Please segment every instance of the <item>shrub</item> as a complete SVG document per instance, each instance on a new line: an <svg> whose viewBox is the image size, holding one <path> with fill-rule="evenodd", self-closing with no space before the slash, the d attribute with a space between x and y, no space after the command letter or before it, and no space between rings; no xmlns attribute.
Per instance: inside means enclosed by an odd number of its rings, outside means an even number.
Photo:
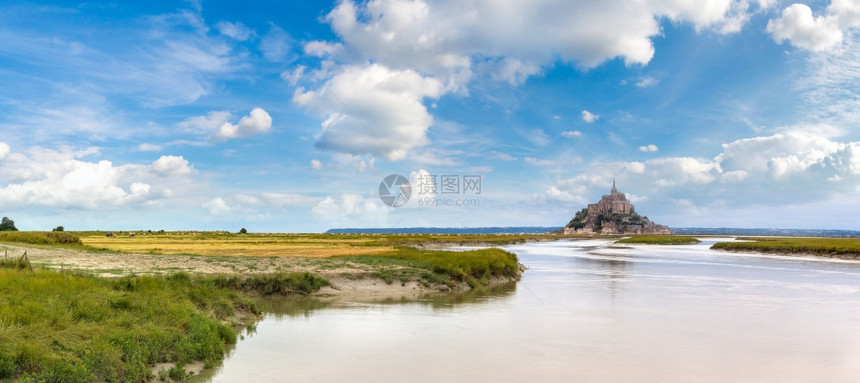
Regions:
<svg viewBox="0 0 860 383"><path fill-rule="evenodd" d="M14 221L10 219L7 217L3 217L0 221L0 231L18 231L18 230L15 226Z"/></svg>

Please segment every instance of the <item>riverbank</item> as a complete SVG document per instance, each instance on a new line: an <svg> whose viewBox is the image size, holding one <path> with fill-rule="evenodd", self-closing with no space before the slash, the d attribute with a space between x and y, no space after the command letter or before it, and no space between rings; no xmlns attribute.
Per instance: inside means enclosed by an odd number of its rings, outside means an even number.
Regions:
<svg viewBox="0 0 860 383"><path fill-rule="evenodd" d="M787 237L739 237L737 242L720 242L712 245L711 249L735 252L751 252L790 256L813 256L851 260L860 260L860 238L809 238Z"/></svg>

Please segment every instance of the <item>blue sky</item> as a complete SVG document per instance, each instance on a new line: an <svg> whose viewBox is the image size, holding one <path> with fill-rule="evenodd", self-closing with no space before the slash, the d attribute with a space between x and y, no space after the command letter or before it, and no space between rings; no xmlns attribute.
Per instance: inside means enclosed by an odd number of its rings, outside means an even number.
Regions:
<svg viewBox="0 0 860 383"><path fill-rule="evenodd" d="M821 228L856 229L860 219L860 0L838 0L797 3L768 0L640 1L384 0L363 2L316 1L53 3L5 1L0 8L0 208L21 229L182 229L274 231L321 231L335 227L485 226L563 225L578 210L608 192L614 177L642 214L669 226ZM401 174L412 180L413 196L405 207L388 207L379 198L379 183L388 174ZM480 176L481 194L460 187L456 193L418 193L429 178ZM425 206L431 196L452 206Z"/></svg>

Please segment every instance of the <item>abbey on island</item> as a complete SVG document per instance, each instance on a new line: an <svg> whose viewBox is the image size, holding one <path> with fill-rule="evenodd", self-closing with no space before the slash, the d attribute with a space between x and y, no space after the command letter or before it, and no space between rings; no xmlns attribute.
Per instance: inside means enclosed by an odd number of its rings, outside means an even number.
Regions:
<svg viewBox="0 0 860 383"><path fill-rule="evenodd" d="M610 195L605 195L596 203L588 204L588 207L576 212L573 218L563 230L562 234L585 234L589 235L606 234L672 234L667 226L653 223L647 217L638 215L635 210L633 204L629 201L624 193L618 193L614 179Z"/></svg>

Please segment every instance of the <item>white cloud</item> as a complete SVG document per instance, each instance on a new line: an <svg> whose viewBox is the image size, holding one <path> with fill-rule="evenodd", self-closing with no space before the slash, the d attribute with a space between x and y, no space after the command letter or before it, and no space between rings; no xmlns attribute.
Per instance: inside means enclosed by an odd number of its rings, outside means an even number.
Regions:
<svg viewBox="0 0 860 383"><path fill-rule="evenodd" d="M588 123L592 123L597 120L599 119L599 115L595 114L592 113L587 110L583 110L581 113L581 117L584 122Z"/></svg>
<svg viewBox="0 0 860 383"><path fill-rule="evenodd" d="M314 159L312 161L311 159L310 165L312 170L319 170L323 168L323 165L321 161Z"/></svg>
<svg viewBox="0 0 860 383"><path fill-rule="evenodd" d="M296 90L292 102L328 117L322 124L322 133L315 145L320 149L353 154L372 154L382 156L393 161L403 159L409 150L427 144L426 130L433 124L433 119L422 102L424 98L436 98L444 93L442 84L437 80L423 76L412 70L398 71L375 63L367 66L347 66L317 91L305 91L302 87Z"/></svg>
<svg viewBox="0 0 860 383"><path fill-rule="evenodd" d="M329 196L324 198L312 209L312 213L320 220L341 227L345 225L359 225L363 227L370 225L382 225L387 224L388 208L384 206L378 198L374 198L368 199L356 194L345 194L335 197Z"/></svg>
<svg viewBox="0 0 860 383"><path fill-rule="evenodd" d="M778 43L788 40L793 45L814 51L820 51L839 43L842 39L842 32L835 18L826 16L814 17L810 8L804 4L793 4L783 10L782 14L779 18L769 21L766 29Z"/></svg>
<svg viewBox="0 0 860 383"><path fill-rule="evenodd" d="M105 210L131 206L136 206L169 198L175 195L176 189L184 192L193 187L193 182L189 177L194 171L182 157L165 156L150 164L127 164L118 166L107 160L92 162L81 159L98 153L92 148L76 151L69 148L54 150L32 147L28 154L9 153L4 160L4 166L0 167L0 206L37 206L57 208L75 208L97 210Z"/></svg>
<svg viewBox="0 0 860 383"><path fill-rule="evenodd" d="M511 63L510 67L535 67L554 62L557 58L586 67L593 67L604 61L619 57L629 64L646 64L654 54L651 37L661 34L657 19L667 17L677 22L691 22L697 29L714 28L721 32L734 32L749 10L749 0L668 1L573 1L569 0L529 2L509 0L446 0L430 2L410 0L374 0L357 5L352 1L344 1L325 17L357 60L377 60L395 67L417 68L429 74L466 69L480 57L498 57ZM505 80L517 79L516 69ZM732 28L725 28L725 24L733 24ZM533 68L525 72L537 73Z"/></svg>
<svg viewBox="0 0 860 383"><path fill-rule="evenodd" d="M271 128L272 124L272 118L263 108L254 108L249 115L242 118L237 125L225 121L218 129L212 137L218 140L224 140L249 136L268 132Z"/></svg>
<svg viewBox="0 0 860 383"><path fill-rule="evenodd" d="M152 169L161 176L185 175L192 174L194 171L187 161L181 156L171 156L162 156L152 164Z"/></svg>
<svg viewBox="0 0 860 383"><path fill-rule="evenodd" d="M217 216L224 216L229 214L233 211L231 208L223 198L217 197L205 203L201 206L206 209L210 215Z"/></svg>
<svg viewBox="0 0 860 383"><path fill-rule="evenodd" d="M286 80L291 86L295 86L302 78L305 74L306 69L308 68L303 65L301 65L295 68L292 72L284 72L280 75L281 79Z"/></svg>
<svg viewBox="0 0 860 383"><path fill-rule="evenodd" d="M0 142L0 161L1 161L6 158L6 157L10 152L10 146L4 142Z"/></svg>
<svg viewBox="0 0 860 383"><path fill-rule="evenodd" d="M840 142L819 132L835 132L839 130L825 127L800 127L782 129L773 135L740 139L722 145L722 152L713 158L670 157L658 158L642 162L619 162L593 165L589 172L553 185L563 192L590 199L604 192L614 176L630 191L649 196L648 203L657 204L673 199L685 199L696 205L708 204L712 205L725 204L738 206L796 203L825 199L835 193L853 192L860 180L860 142ZM558 191L547 188L547 194L559 195Z"/></svg>
<svg viewBox="0 0 860 383"><path fill-rule="evenodd" d="M320 79L325 83L316 90L297 89L292 101L327 117L317 146L322 149L354 154L372 153L393 160L402 159L409 150L427 144L425 132L432 124L432 117L421 101L425 98L436 98L449 93L468 95L468 83L478 74L517 85L542 72L544 68L561 63L591 68L618 57L628 65L647 64L655 53L651 38L661 34L659 20L665 17L677 23L691 23L697 30L714 29L721 33L736 32L757 3L760 9L770 5L772 1L728 0L653 0L649 1L611 0L598 2L582 0L542 0L534 3L512 0L441 0L432 2L421 0L375 0L359 2L344 0L324 17L338 37L336 41L309 41L304 44L304 53L320 58L320 67L305 76L300 71L282 75L294 85L300 79ZM590 113L582 118L590 123L599 117ZM653 85L647 79L641 85Z"/></svg>
<svg viewBox="0 0 860 383"><path fill-rule="evenodd" d="M227 111L212 111L203 116L199 116L191 117L179 123L178 126L184 131L195 134L206 135L210 134L218 129L222 125L228 122L233 115Z"/></svg>
<svg viewBox="0 0 860 383"><path fill-rule="evenodd" d="M650 145L643 146L639 146L639 150L643 152L657 152L659 149L656 145L652 144L648 144Z"/></svg>
<svg viewBox="0 0 860 383"><path fill-rule="evenodd" d="M142 143L137 146L137 150L143 152L157 151L161 151L163 148L163 146L154 144L146 143Z"/></svg>
<svg viewBox="0 0 860 383"><path fill-rule="evenodd" d="M253 30L252 30L240 22L233 23L226 21L219 21L215 26L218 31L222 34L231 38L238 41L245 41L249 39L253 34Z"/></svg>
<svg viewBox="0 0 860 383"><path fill-rule="evenodd" d="M638 87L643 88L654 86L658 84L659 80L654 77L650 76L646 76L641 78L637 81L635 85Z"/></svg>
<svg viewBox="0 0 860 383"><path fill-rule="evenodd" d="M275 25L272 25L268 33L260 40L260 48L264 55L264 57L270 61L277 62L284 61L288 56L292 48L294 41L290 35L283 29Z"/></svg>
<svg viewBox="0 0 860 383"><path fill-rule="evenodd" d="M581 137L583 132L574 130L575 131L565 131L560 134L565 137L572 138Z"/></svg>

